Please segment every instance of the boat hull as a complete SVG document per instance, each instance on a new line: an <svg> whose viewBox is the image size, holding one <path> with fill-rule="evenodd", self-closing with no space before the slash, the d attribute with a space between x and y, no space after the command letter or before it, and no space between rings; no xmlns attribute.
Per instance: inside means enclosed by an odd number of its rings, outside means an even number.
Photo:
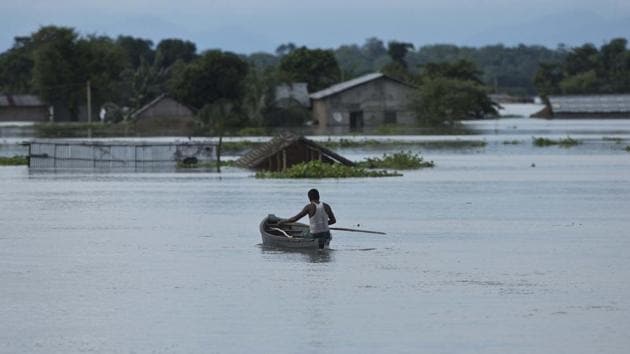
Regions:
<svg viewBox="0 0 630 354"><path fill-rule="evenodd" d="M308 237L299 237L302 235L306 235L308 232L309 226L301 223L294 223L280 227L273 222L279 219L273 215L269 215L261 221L260 226L259 226L262 239L262 244L266 247L289 249L306 250L310 249L315 250L320 249L319 244L320 240ZM286 233L295 237L288 237L279 231L271 229L271 227L280 228ZM330 240L325 240L324 249L328 248Z"/></svg>

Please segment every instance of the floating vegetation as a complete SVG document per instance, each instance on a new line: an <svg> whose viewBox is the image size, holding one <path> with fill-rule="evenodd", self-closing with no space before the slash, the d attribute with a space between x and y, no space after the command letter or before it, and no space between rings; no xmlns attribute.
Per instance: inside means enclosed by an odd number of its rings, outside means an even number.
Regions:
<svg viewBox="0 0 630 354"><path fill-rule="evenodd" d="M368 177L383 177L402 176L401 174L384 170L369 170L365 168L356 166L349 166L338 164L329 164L316 160L294 165L283 171L274 172L262 171L256 173L256 178L314 178L318 179L323 178L345 178Z"/></svg>
<svg viewBox="0 0 630 354"><path fill-rule="evenodd" d="M507 141L503 141L502 144L507 145L517 145L522 143L521 141L517 140L505 140Z"/></svg>
<svg viewBox="0 0 630 354"><path fill-rule="evenodd" d="M630 145L626 146L624 150L628 152L630 152Z"/></svg>
<svg viewBox="0 0 630 354"><path fill-rule="evenodd" d="M369 158L356 164L360 167L371 168L392 169L399 170L407 170L425 168L431 168L435 166L434 161L424 161L420 155L412 153L411 151L407 152L402 151L394 154L385 154L381 157Z"/></svg>
<svg viewBox="0 0 630 354"><path fill-rule="evenodd" d="M438 149L441 148L447 149L468 148L477 148L486 146L488 142L481 140L454 140L432 141L413 141L391 140L361 139L363 140L341 139L334 141L329 139L321 144L329 148L363 148L376 147L380 148L393 147L399 147L404 146L408 147L412 146Z"/></svg>
<svg viewBox="0 0 630 354"><path fill-rule="evenodd" d="M24 156L14 156L12 157L0 157L0 166L11 166L28 165L28 158Z"/></svg>
<svg viewBox="0 0 630 354"><path fill-rule="evenodd" d="M578 140L574 139L570 137L562 138L564 139L554 140L552 139L539 137L539 138L533 137L533 144L538 147L557 146L568 148L582 143Z"/></svg>

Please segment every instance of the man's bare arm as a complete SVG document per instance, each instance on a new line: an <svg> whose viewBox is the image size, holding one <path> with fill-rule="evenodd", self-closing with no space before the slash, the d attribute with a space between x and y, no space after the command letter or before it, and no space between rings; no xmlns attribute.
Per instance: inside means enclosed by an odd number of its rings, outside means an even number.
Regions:
<svg viewBox="0 0 630 354"><path fill-rule="evenodd" d="M290 223L298 221L300 219L305 216L309 214L309 208L310 204L306 206L298 213L298 214L292 217L287 219L282 220L281 219L279 223Z"/></svg>
<svg viewBox="0 0 630 354"><path fill-rule="evenodd" d="M328 225L332 225L336 223L336 219L334 213L333 213L331 208L328 204L324 203L324 208L329 218L328 223Z"/></svg>

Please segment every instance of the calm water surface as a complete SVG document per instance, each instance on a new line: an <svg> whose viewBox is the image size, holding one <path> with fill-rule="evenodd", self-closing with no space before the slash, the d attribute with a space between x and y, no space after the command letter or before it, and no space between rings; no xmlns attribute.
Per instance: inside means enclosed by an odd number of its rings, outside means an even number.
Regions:
<svg viewBox="0 0 630 354"><path fill-rule="evenodd" d="M630 157L616 142L595 139L573 148L535 148L528 144L504 145L498 140L484 148L421 150L438 164L434 169L408 172L401 178L291 181L256 180L247 172L232 169L222 173L31 173L24 167L0 167L0 353L151 352L164 353L251 352L361 353L372 352L419 353L627 353L630 342ZM269 212L285 217L295 213L306 203L306 190L316 186L335 211L341 226L387 231L387 236L336 232L330 253L290 253L260 248L259 221ZM340 152L352 158L378 154L383 151L347 150Z"/></svg>

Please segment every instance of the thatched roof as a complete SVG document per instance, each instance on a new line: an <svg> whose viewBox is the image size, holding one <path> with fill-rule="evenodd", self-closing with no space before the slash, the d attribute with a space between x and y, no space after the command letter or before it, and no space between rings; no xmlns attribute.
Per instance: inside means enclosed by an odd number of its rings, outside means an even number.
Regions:
<svg viewBox="0 0 630 354"><path fill-rule="evenodd" d="M353 162L349 160L329 149L307 138L290 133L282 133L266 143L260 146L255 148L236 161L236 165L247 168L254 168L267 159L272 157L278 153L294 144L302 144L314 150L320 151L322 155L333 161L346 165L353 165Z"/></svg>

